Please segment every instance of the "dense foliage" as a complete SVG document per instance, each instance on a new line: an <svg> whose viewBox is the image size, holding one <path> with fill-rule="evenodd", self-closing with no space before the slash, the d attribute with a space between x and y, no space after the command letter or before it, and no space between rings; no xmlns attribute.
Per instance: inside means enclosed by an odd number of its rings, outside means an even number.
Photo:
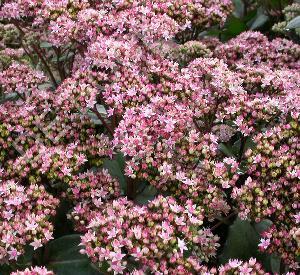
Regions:
<svg viewBox="0 0 300 275"><path fill-rule="evenodd" d="M0 274L24 275L169 274L294 274L299 273L300 239L300 123L300 88L299 1L203 0L136 0L7 0L1 1L0 16L0 250Z"/></svg>

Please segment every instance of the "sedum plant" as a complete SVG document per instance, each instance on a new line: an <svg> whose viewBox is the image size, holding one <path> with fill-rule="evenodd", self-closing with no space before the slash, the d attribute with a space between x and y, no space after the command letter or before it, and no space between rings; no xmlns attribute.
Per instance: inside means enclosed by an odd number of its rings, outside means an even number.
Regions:
<svg viewBox="0 0 300 275"><path fill-rule="evenodd" d="M297 274L299 267L299 221L300 133L299 118L300 88L300 46L291 40L280 38L271 38L260 32L246 31L226 42L208 35L211 29L222 29L234 8L231 0L132 1L128 0L96 1L82 0L10 0L1 2L0 17L0 87L0 274L24 275L87 274Z"/></svg>

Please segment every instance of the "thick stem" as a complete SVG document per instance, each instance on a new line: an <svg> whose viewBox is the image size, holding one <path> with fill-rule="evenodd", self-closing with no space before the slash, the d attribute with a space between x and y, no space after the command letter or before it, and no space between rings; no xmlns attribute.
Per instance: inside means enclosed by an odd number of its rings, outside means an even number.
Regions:
<svg viewBox="0 0 300 275"><path fill-rule="evenodd" d="M44 57L37 46L33 44L31 44L31 46L38 56L43 64L49 75L53 84L55 87L56 89L58 86L58 84L51 70Z"/></svg>
<svg viewBox="0 0 300 275"><path fill-rule="evenodd" d="M45 67L55 87L59 86L58 85L52 72L49 66L41 53L36 45L32 44L31 45L31 46L38 56ZM19 23L15 20L14 22L13 20L13 24L17 27L20 32L22 36L22 38L25 34L25 33L21 27L20 27ZM26 53L28 53L27 52L24 47L23 47ZM28 56L32 59L30 56L30 55Z"/></svg>
<svg viewBox="0 0 300 275"><path fill-rule="evenodd" d="M101 115L98 111L95 105L94 108L92 110L100 120L104 126L109 132L113 137L113 135L114 133L112 129L109 125Z"/></svg>
<svg viewBox="0 0 300 275"><path fill-rule="evenodd" d="M280 274L285 274L286 270L285 272L285 265L282 259L280 261Z"/></svg>
<svg viewBox="0 0 300 275"><path fill-rule="evenodd" d="M242 160L244 152L246 141L247 138L243 136L241 138L241 143L239 155L239 160Z"/></svg>
<svg viewBox="0 0 300 275"><path fill-rule="evenodd" d="M17 94L25 103L26 99L23 95L16 91Z"/></svg>
<svg viewBox="0 0 300 275"><path fill-rule="evenodd" d="M216 224L212 227L211 226L211 231L213 231L223 224L225 222L229 220L237 214L235 211L233 212L223 219Z"/></svg>
<svg viewBox="0 0 300 275"><path fill-rule="evenodd" d="M127 187L127 194L126 194L128 198L128 199L133 200L135 198L136 194L136 189L135 180L131 178L127 177L126 179Z"/></svg>
<svg viewBox="0 0 300 275"><path fill-rule="evenodd" d="M35 62L33 57L30 53L28 49L26 47L23 42L21 42L22 46L22 47L24 50L26 54L30 59L33 65L34 63L34 66L36 62Z"/></svg>
<svg viewBox="0 0 300 275"><path fill-rule="evenodd" d="M195 118L193 119L194 125L195 125L197 130L200 132L201 132L201 129L198 124Z"/></svg>
<svg viewBox="0 0 300 275"><path fill-rule="evenodd" d="M59 73L61 79L61 83L66 77L66 74L64 68L64 66L60 60L61 54L60 48L57 48L55 47L53 48L56 54L57 62L57 69Z"/></svg>

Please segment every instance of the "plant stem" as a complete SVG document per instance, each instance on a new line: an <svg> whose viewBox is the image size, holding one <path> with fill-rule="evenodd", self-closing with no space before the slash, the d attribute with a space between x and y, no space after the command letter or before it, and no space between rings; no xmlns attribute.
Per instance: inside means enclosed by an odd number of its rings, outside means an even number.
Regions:
<svg viewBox="0 0 300 275"><path fill-rule="evenodd" d="M233 212L220 221L212 227L211 226L211 231L215 230L216 229L220 226L225 222L227 221L236 215L237 214L235 211Z"/></svg>
<svg viewBox="0 0 300 275"><path fill-rule="evenodd" d="M243 160L242 159L244 152L246 141L247 138L243 136L241 138L241 143L239 155L239 160Z"/></svg>
<svg viewBox="0 0 300 275"><path fill-rule="evenodd" d="M44 58L44 57L40 51L39 50L38 46L37 46L33 44L31 44L31 46L38 56L45 67L45 68L47 71L50 77L52 82L56 89L58 86L57 82L49 66Z"/></svg>
<svg viewBox="0 0 300 275"><path fill-rule="evenodd" d="M135 180L131 178L127 177L126 179L127 189L127 197L131 200L133 200L135 198L136 192Z"/></svg>
<svg viewBox="0 0 300 275"><path fill-rule="evenodd" d="M98 111L95 105L94 108L92 110L100 120L105 127L109 132L111 135L112 137L114 133L112 129L101 115Z"/></svg>

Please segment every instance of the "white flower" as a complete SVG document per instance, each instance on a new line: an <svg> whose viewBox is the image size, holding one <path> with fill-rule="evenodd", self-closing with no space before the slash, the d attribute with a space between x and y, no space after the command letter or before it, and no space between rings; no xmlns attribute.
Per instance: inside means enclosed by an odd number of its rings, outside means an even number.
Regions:
<svg viewBox="0 0 300 275"><path fill-rule="evenodd" d="M136 239L140 239L142 235L142 230L140 226L136 226L132 228L132 232L133 232L136 238Z"/></svg>
<svg viewBox="0 0 300 275"><path fill-rule="evenodd" d="M181 253L183 253L184 250L188 250L188 249L184 241L185 240L182 240L178 238L177 239L178 243L178 247L179 247Z"/></svg>
<svg viewBox="0 0 300 275"><path fill-rule="evenodd" d="M233 260L229 260L229 266L233 268L235 268L239 267L242 263L243 262L236 259L231 259Z"/></svg>
<svg viewBox="0 0 300 275"><path fill-rule="evenodd" d="M260 242L258 246L264 249L268 249L267 248L270 244L270 239L260 239Z"/></svg>
<svg viewBox="0 0 300 275"><path fill-rule="evenodd" d="M35 238L33 242L30 243L31 247L32 245L34 249L35 250L39 248L43 246L42 245L41 240L39 240Z"/></svg>

